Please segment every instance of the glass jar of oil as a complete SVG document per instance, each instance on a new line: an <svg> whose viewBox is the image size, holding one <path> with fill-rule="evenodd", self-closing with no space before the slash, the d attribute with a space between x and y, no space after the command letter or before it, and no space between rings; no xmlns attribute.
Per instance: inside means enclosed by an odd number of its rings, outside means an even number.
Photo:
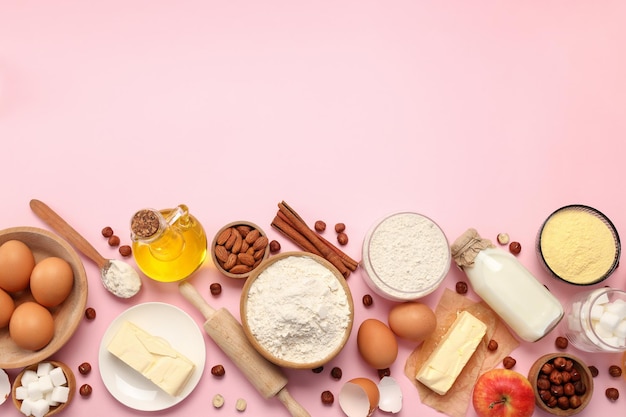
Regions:
<svg viewBox="0 0 626 417"><path fill-rule="evenodd" d="M160 282L174 282L187 278L199 268L205 260L207 252L207 241L206 234L202 226L195 217L190 214L187 206L181 204L175 208L162 210L144 209L137 211L131 219L131 235L134 259L137 265L144 274L150 278Z"/></svg>

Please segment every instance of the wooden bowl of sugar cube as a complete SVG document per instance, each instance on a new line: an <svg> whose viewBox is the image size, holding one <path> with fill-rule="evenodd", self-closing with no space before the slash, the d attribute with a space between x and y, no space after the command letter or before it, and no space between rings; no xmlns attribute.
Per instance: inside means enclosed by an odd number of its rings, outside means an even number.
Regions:
<svg viewBox="0 0 626 417"><path fill-rule="evenodd" d="M12 398L15 406L24 416L47 417L59 413L71 403L76 390L76 382L74 374L66 364L51 359L25 367L17 376L12 387Z"/></svg>

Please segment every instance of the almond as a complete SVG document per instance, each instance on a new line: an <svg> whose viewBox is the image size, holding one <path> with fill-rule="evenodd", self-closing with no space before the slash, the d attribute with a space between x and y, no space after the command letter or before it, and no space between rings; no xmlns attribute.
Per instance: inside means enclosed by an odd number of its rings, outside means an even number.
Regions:
<svg viewBox="0 0 626 417"><path fill-rule="evenodd" d="M250 244L252 244L259 238L260 234L260 232L256 229L252 230L251 230L246 237L246 241Z"/></svg>
<svg viewBox="0 0 626 417"><path fill-rule="evenodd" d="M238 256L238 262L244 265L250 266L254 265L255 260L254 257L246 253L240 253L236 256Z"/></svg>
<svg viewBox="0 0 626 417"><path fill-rule="evenodd" d="M261 236L257 239L256 239L253 245L254 250L256 251L261 249L265 249L265 248L268 244L268 238L265 236Z"/></svg>
<svg viewBox="0 0 626 417"><path fill-rule="evenodd" d="M253 257L255 260L259 260L262 259L265 253L265 249L261 249L254 252Z"/></svg>
<svg viewBox="0 0 626 417"><path fill-rule="evenodd" d="M215 255L217 259L223 262L226 262L228 258L229 252L224 246L218 245L215 248Z"/></svg>
<svg viewBox="0 0 626 417"><path fill-rule="evenodd" d="M231 249L231 252L236 254L240 252L242 246L243 240L243 239L240 233L237 229L234 229L233 233L235 236L235 240Z"/></svg>
<svg viewBox="0 0 626 417"><path fill-rule="evenodd" d="M231 229L230 227L225 229L217 236L216 240L216 244L219 245L224 245L230 236L232 231L232 227Z"/></svg>
<svg viewBox="0 0 626 417"><path fill-rule="evenodd" d="M229 253L227 259L224 263L223 267L225 270L229 270L234 267L237 263L237 255L233 254L234 253Z"/></svg>
<svg viewBox="0 0 626 417"><path fill-rule="evenodd" d="M237 233L232 233L237 230L233 229L231 229L231 233L227 240L224 244L224 247L230 251L233 246L233 245L235 242Z"/></svg>
<svg viewBox="0 0 626 417"><path fill-rule="evenodd" d="M229 272L233 274L242 274L250 272L252 268L249 266L242 264L238 264L233 267L229 269Z"/></svg>
<svg viewBox="0 0 626 417"><path fill-rule="evenodd" d="M250 226L246 225L240 225L235 228L239 231L243 238L245 238L247 235L252 229Z"/></svg>

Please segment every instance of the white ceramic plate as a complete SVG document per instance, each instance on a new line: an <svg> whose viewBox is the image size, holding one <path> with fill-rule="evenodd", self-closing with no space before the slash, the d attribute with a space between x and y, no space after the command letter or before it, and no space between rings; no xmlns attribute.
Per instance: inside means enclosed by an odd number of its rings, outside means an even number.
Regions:
<svg viewBox="0 0 626 417"><path fill-rule="evenodd" d="M204 370L206 358L206 347L203 334L197 324L187 313L175 306L169 304L157 302L150 302L133 306L122 313L110 324L101 341L99 352L99 368L101 377L108 391L121 403L135 410L148 411L156 411L168 408L178 403L184 399L191 393L198 383ZM161 337L169 342L172 347L195 363L195 370L181 394L176 397L171 396L160 389L154 384L110 353L107 349L107 345L124 321L130 321L155 336Z"/></svg>

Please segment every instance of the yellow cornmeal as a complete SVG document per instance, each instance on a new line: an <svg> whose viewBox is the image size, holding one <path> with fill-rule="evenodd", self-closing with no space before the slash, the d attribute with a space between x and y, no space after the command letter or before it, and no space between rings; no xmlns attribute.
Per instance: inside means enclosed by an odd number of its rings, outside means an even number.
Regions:
<svg viewBox="0 0 626 417"><path fill-rule="evenodd" d="M573 208L559 211L549 218L544 227L541 234L541 250L546 263L557 275L567 281L578 284L587 284L596 281L609 271L615 259L617 250L615 238L608 225L595 215L586 211Z"/></svg>

